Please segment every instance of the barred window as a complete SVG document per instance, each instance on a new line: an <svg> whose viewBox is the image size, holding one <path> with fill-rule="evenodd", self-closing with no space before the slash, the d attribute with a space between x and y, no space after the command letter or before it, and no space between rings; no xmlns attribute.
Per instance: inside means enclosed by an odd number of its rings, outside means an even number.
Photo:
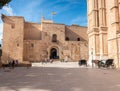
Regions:
<svg viewBox="0 0 120 91"><path fill-rule="evenodd" d="M53 34L52 38L52 42L57 42L57 35L55 34Z"/></svg>

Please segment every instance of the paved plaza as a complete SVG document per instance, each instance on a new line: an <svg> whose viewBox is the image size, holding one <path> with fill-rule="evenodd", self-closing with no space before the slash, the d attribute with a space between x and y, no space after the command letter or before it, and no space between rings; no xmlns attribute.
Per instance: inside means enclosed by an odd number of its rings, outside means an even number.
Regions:
<svg viewBox="0 0 120 91"><path fill-rule="evenodd" d="M55 64L58 65L57 63L52 63L54 64L47 63L49 64L39 64L40 67L33 67L29 68L23 67L18 67L14 69L0 69L0 91L120 91L120 70L116 69L117 70L109 69L101 69L86 67L81 67L77 66L77 63L60 63L58 68ZM63 66L60 66L61 65Z"/></svg>

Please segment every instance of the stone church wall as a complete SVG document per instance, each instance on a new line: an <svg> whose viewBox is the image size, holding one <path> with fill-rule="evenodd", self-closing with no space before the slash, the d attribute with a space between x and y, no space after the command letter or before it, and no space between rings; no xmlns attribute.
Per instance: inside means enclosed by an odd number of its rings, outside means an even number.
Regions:
<svg viewBox="0 0 120 91"><path fill-rule="evenodd" d="M78 25L72 25L70 26L66 26L66 33L65 33L67 38L68 36L70 40L73 41L77 41L77 38L80 38L81 41L88 41L88 37L86 33L87 33L86 29L87 31L87 27L82 27Z"/></svg>
<svg viewBox="0 0 120 91"><path fill-rule="evenodd" d="M25 22L24 27L24 40L41 40L41 25L40 24L32 23Z"/></svg>
<svg viewBox="0 0 120 91"><path fill-rule="evenodd" d="M39 61L41 61L45 59L46 57L47 59L47 54L48 54L46 49L47 49L48 46L47 43L43 42L45 41L37 40L25 40L24 43L24 61L33 61L31 62L36 61L34 62Z"/></svg>
<svg viewBox="0 0 120 91"><path fill-rule="evenodd" d="M4 23L4 27L3 38L3 47L2 51L3 49L2 61L6 63L7 62L14 59L15 60L19 60L21 63L23 60L23 46L24 32L24 19L21 17L9 17L10 21L12 21L15 23L13 24L8 24L7 21Z"/></svg>
<svg viewBox="0 0 120 91"><path fill-rule="evenodd" d="M61 24L45 23L42 23L42 31L44 34L42 37L42 39L48 41L48 40L52 40L53 33L54 34L58 35L57 36L57 40L61 43L64 43L65 39L65 25Z"/></svg>
<svg viewBox="0 0 120 91"><path fill-rule="evenodd" d="M24 21L24 18L20 17L6 17L14 21L14 26L9 25L11 24L4 23L3 45L3 53L2 60L8 62L9 59L13 60L17 60L20 62L18 63L33 62L39 62L45 60L46 58L49 59L53 56L52 51L54 48L56 52L56 54L55 54L59 61L60 60L65 59L67 56L69 59L69 61L78 61L81 59L88 59L88 50L87 41L88 41L86 32L87 28L86 27L82 27L77 25L67 26L63 24L59 24L51 22L41 22L40 24L27 22ZM53 38L54 34L56 37L56 41L53 41L54 37ZM69 37L69 40L66 40L66 37ZM80 38L80 40L77 40L77 38Z"/></svg>

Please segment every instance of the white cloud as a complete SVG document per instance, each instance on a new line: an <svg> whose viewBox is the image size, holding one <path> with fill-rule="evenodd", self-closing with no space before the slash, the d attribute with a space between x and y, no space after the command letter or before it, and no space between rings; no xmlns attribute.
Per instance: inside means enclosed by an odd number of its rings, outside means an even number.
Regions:
<svg viewBox="0 0 120 91"><path fill-rule="evenodd" d="M87 21L86 17L80 16L78 17L77 17L72 20L71 19L71 24L80 24L82 26L86 26L87 25Z"/></svg>
<svg viewBox="0 0 120 91"><path fill-rule="evenodd" d="M13 10L9 5L5 6L4 5L3 10L4 10L11 16L13 16L14 15Z"/></svg>

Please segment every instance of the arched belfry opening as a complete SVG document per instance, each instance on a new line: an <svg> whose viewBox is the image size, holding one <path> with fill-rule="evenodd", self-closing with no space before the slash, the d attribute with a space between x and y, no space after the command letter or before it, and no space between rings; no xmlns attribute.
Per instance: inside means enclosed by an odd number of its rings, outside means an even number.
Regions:
<svg viewBox="0 0 120 91"><path fill-rule="evenodd" d="M59 59L58 50L57 48L51 48L50 53L50 59Z"/></svg>

